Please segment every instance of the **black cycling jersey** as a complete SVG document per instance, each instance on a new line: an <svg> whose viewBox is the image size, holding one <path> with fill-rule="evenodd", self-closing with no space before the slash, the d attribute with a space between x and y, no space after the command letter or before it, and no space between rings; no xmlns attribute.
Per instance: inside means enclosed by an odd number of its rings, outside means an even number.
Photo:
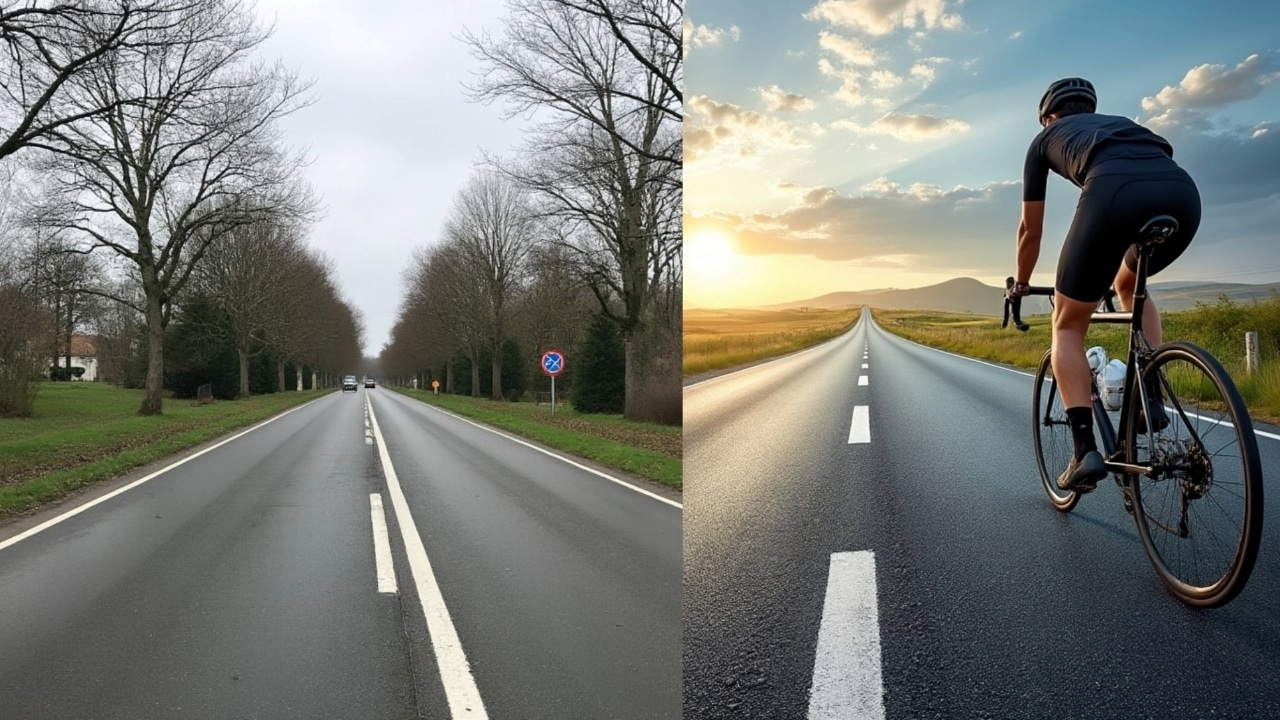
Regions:
<svg viewBox="0 0 1280 720"><path fill-rule="evenodd" d="M1050 169L1079 187L1083 187L1091 171L1102 161L1121 158L1138 159L1161 157L1172 158L1172 146L1157 134L1125 117L1079 112L1054 121L1037 135L1029 147L1024 168L1024 201L1043 201L1046 194L1047 174Z"/></svg>

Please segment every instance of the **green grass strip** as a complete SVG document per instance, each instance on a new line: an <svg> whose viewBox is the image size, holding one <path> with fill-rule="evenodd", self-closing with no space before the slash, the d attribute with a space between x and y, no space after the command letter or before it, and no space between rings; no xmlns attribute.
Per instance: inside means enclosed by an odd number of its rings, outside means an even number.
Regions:
<svg viewBox="0 0 1280 720"><path fill-rule="evenodd" d="M266 395L238 401L221 401L203 406L167 399L164 416L144 418L135 415L141 400L140 392L87 383L82 385L49 384L40 389L34 418L0 420L0 477L20 478L0 485L0 519L22 514L98 482L104 481L261 421L320 396L327 391Z"/></svg>
<svg viewBox="0 0 1280 720"><path fill-rule="evenodd" d="M678 489L682 489L682 460L671 454L636 446L664 441L679 448L681 428L626 421L618 416L599 416L577 413L566 405L558 405L554 418L548 406L529 403L509 403L451 395L436 395L420 390L392 387L394 391L423 402L542 443L572 455L588 459L605 466L636 475ZM591 430L584 431L561 426L557 423L571 423Z"/></svg>

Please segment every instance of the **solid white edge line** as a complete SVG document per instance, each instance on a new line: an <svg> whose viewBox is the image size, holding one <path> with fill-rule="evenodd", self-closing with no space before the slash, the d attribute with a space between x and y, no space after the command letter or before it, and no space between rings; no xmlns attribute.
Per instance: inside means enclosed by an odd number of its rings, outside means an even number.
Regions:
<svg viewBox="0 0 1280 720"><path fill-rule="evenodd" d="M830 559L829 572L815 656L815 662L807 716L809 720L881 720L885 717L883 679L874 554L870 551L832 553Z"/></svg>
<svg viewBox="0 0 1280 720"><path fill-rule="evenodd" d="M388 490L429 634L452 718L488 718L468 662L434 574L423 543L404 496L371 403L366 400Z"/></svg>
<svg viewBox="0 0 1280 720"><path fill-rule="evenodd" d="M574 461L566 457L539 447L519 438L443 409L401 394L400 396L418 403L428 408L492 433L559 460L582 470L596 475L626 488L682 510L682 504L659 495L607 474Z"/></svg>
<svg viewBox="0 0 1280 720"><path fill-rule="evenodd" d="M869 406L864 405L854 406L848 444L864 444L870 442L869 418Z"/></svg>
<svg viewBox="0 0 1280 720"><path fill-rule="evenodd" d="M1035 374L1024 371L943 350L919 343L884 331L898 339L925 349L983 365L1003 370L1028 377L1035 378ZM1280 435L1254 428L1254 433L1259 436L1280 441ZM1221 424L1232 425L1231 423L1225 423L1195 415L1197 418ZM877 328L883 330L877 324Z"/></svg>
<svg viewBox="0 0 1280 720"><path fill-rule="evenodd" d="M397 586L389 539L388 529L381 494L377 493L371 493L370 498L376 572L378 591L385 594L396 594Z"/></svg>
<svg viewBox="0 0 1280 720"><path fill-rule="evenodd" d="M7 548L128 491L205 454L221 447L280 418L329 396L329 393L279 413L209 447L187 456L163 468L70 510L8 539L0 543L0 550Z"/></svg>

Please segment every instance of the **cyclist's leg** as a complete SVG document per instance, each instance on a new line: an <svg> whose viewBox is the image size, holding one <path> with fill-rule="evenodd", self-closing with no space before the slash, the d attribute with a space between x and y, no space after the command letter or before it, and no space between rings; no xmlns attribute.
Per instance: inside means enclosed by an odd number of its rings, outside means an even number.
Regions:
<svg viewBox="0 0 1280 720"><path fill-rule="evenodd" d="M1123 310L1130 311L1133 307L1133 297L1136 290L1137 276L1134 270L1131 270L1127 263L1122 263L1114 279L1114 286ZM1157 305L1153 297L1149 295L1144 303L1143 318L1143 326L1145 334L1153 347L1158 347L1162 342L1162 328L1160 316Z"/></svg>
<svg viewBox="0 0 1280 720"><path fill-rule="evenodd" d="M1081 302L1068 297L1057 290L1054 298L1052 360L1053 370L1065 408L1091 407L1090 370L1084 351L1084 341L1096 303Z"/></svg>

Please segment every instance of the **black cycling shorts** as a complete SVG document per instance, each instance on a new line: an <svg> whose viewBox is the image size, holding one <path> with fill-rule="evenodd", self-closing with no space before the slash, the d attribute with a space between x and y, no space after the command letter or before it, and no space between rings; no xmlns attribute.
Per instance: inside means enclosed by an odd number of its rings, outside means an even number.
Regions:
<svg viewBox="0 0 1280 720"><path fill-rule="evenodd" d="M1157 274L1180 256L1193 239L1201 219L1201 202L1197 188L1189 175L1170 160L1110 160L1096 168L1084 185L1074 218L1060 255L1055 286L1063 295L1078 301L1091 303L1099 301L1113 282L1123 260L1130 270L1136 271L1137 254L1133 246L1143 225L1155 215L1171 215L1179 221L1178 232L1153 248L1148 275Z"/></svg>

